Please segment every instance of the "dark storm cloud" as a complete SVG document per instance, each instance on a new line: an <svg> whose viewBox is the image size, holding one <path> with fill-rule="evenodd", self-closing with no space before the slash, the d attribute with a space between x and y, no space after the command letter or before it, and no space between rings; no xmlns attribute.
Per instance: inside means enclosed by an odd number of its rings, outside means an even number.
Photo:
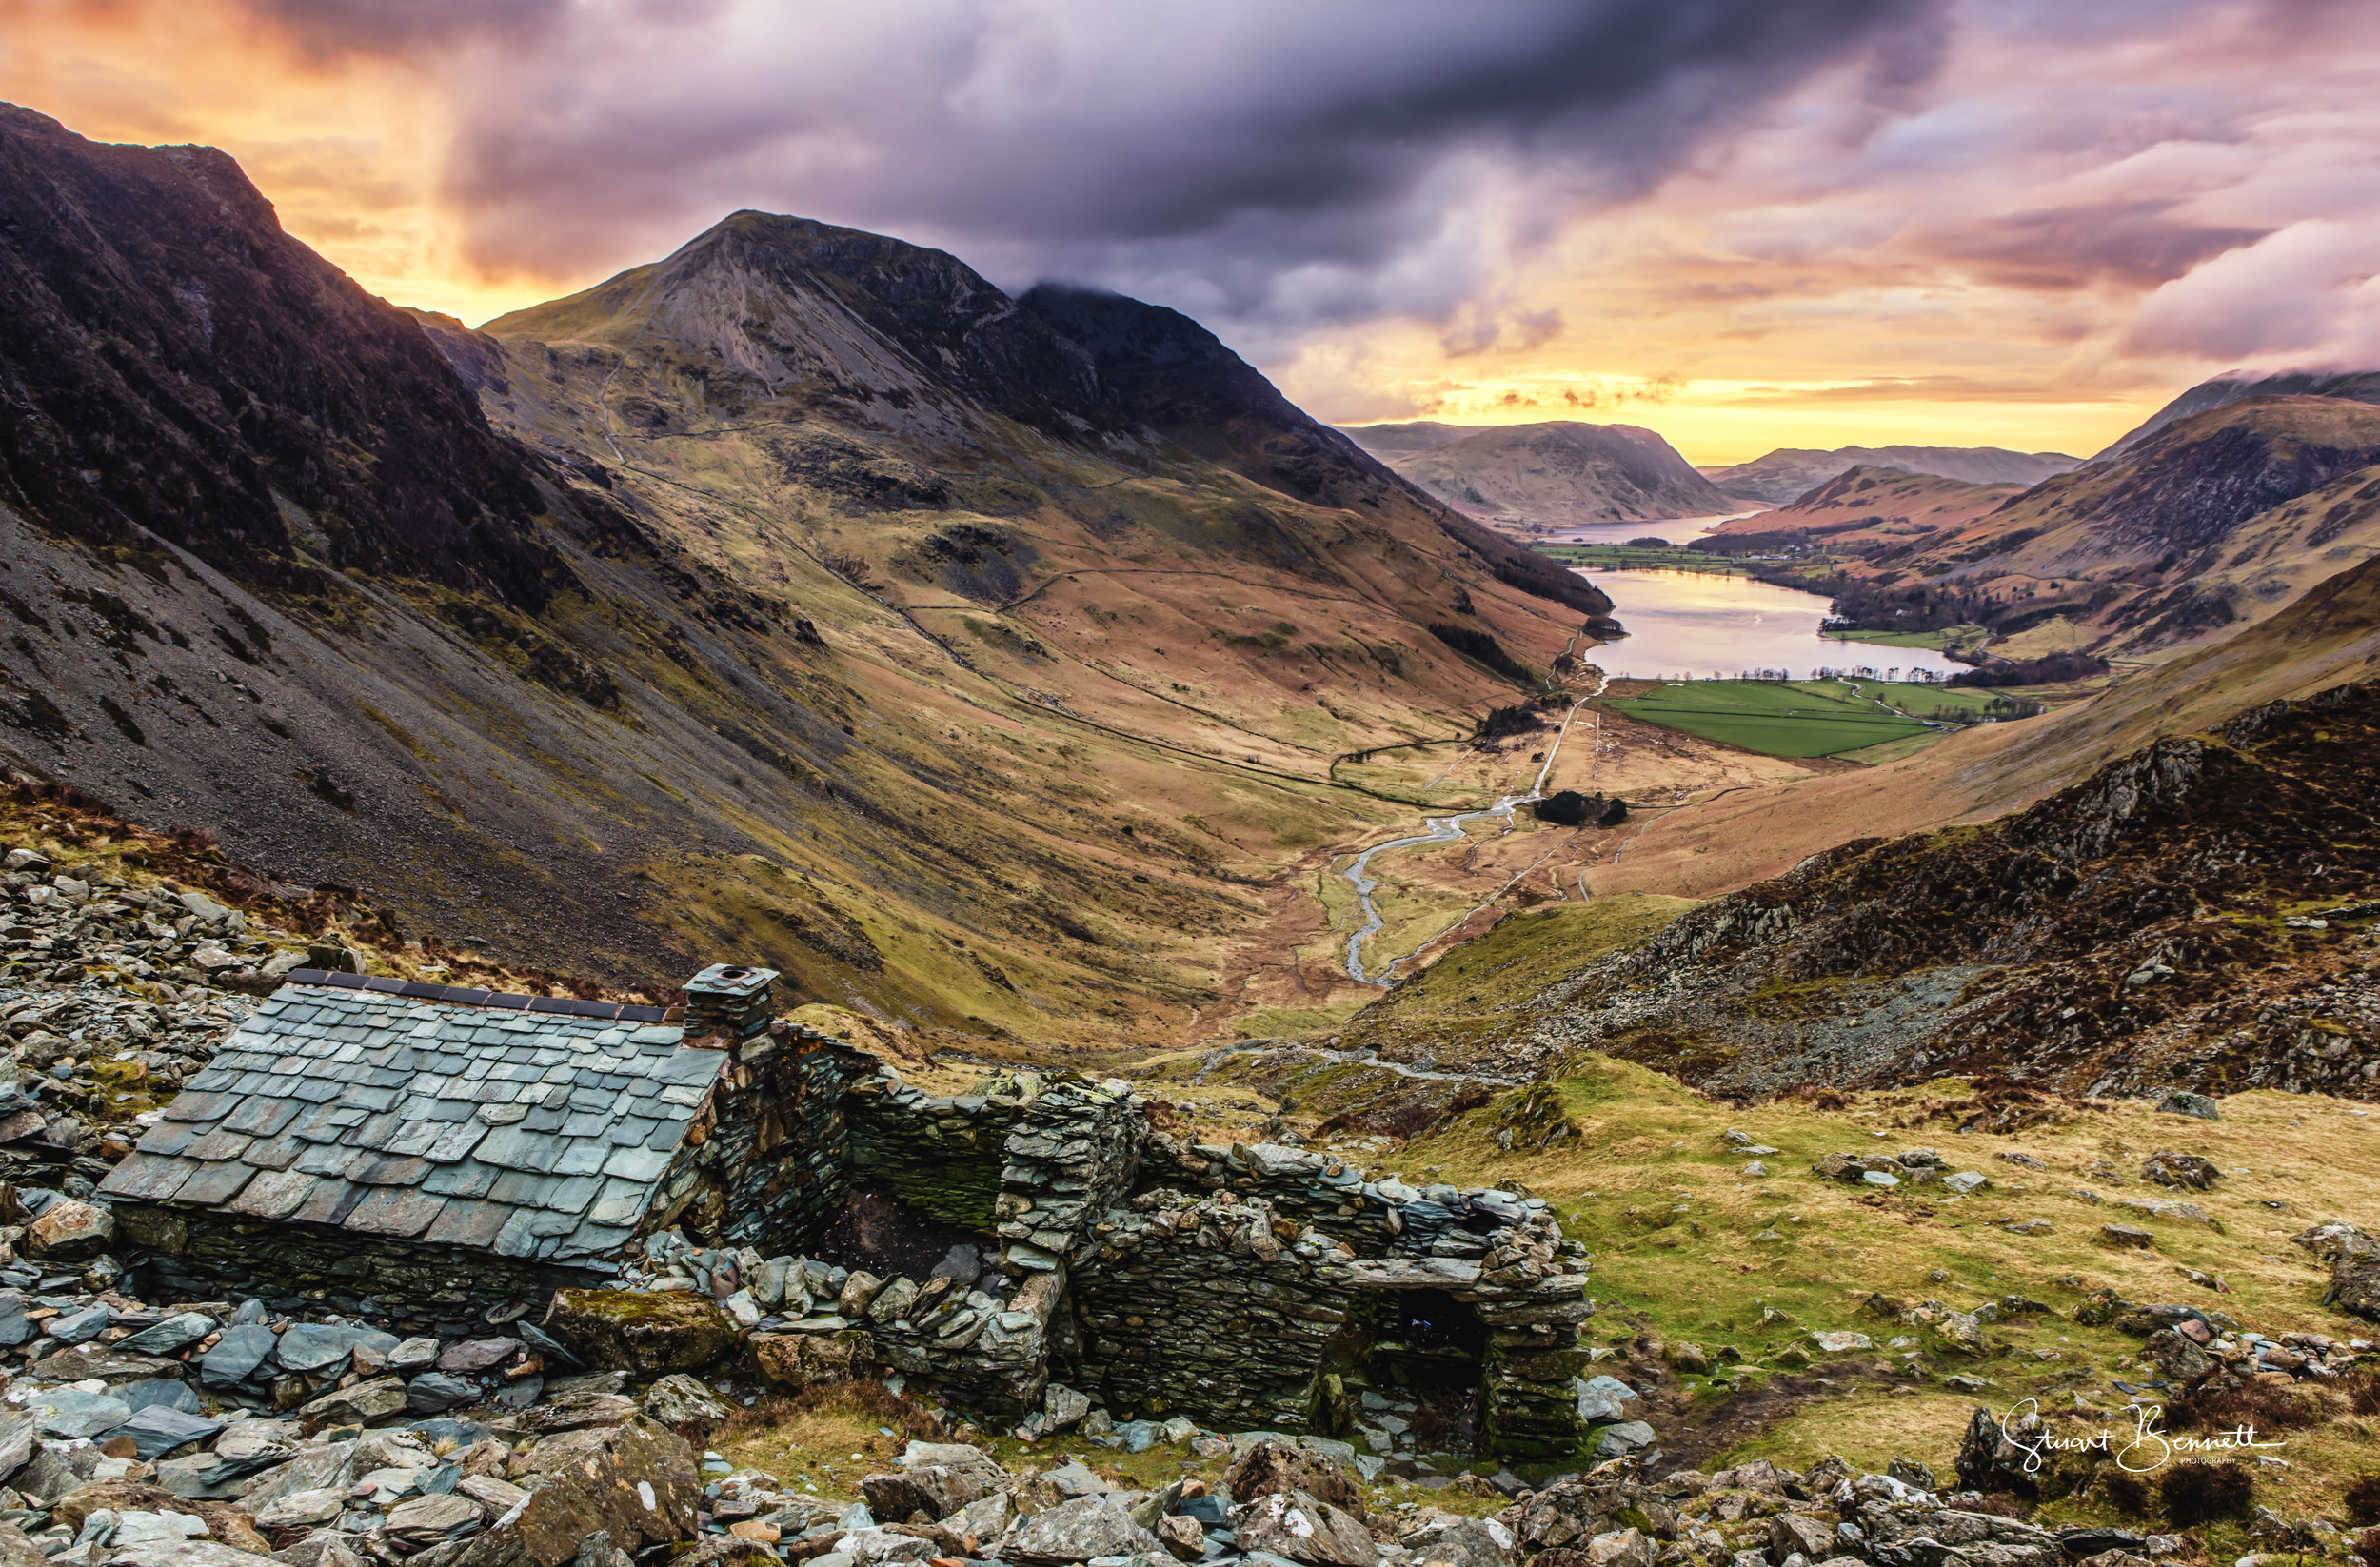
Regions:
<svg viewBox="0 0 2380 1567"><path fill-rule="evenodd" d="M419 54L492 25L517 35L455 66L462 121L448 185L485 265L559 270L644 259L740 205L791 211L942 243L1010 284L1053 272L1161 294L1196 307L1294 326L1399 307L1442 315L1466 296L1498 248L1523 247L1582 204L1637 190L1825 66L1865 64L1853 88L1887 100L1915 91L1935 69L1943 28L1936 0L1511 0L1487 8L1415 0L1304 0L1291 7L1230 0L1118 8L1107 0L884 0L866 8L809 5L684 7L526 0L483 9L455 0L251 0L313 44Z"/></svg>
<svg viewBox="0 0 2380 1567"><path fill-rule="evenodd" d="M2004 286L2045 292L2073 289L2108 280L2144 290L2183 275L2201 261L2263 238L2264 230L2197 224L2174 215L2175 201L2160 199L2060 208L1979 218L1916 231L1911 238L1913 248L1959 264L1983 280Z"/></svg>

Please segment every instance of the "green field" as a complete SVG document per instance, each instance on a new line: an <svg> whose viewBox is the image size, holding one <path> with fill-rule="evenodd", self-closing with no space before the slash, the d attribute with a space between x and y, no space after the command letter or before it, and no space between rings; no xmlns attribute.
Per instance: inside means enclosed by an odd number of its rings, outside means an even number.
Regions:
<svg viewBox="0 0 2380 1567"><path fill-rule="evenodd" d="M1749 575L1748 567L1723 557L1679 548L1655 549L1600 545L1557 545L1537 546L1540 552L1570 565L1606 568L1672 569L1725 575Z"/></svg>
<svg viewBox="0 0 2380 1567"><path fill-rule="evenodd" d="M1614 701L1613 708L1643 721L1774 756L1798 758L1835 756L1904 741L1921 742L1939 733L1914 721L1918 718L1946 718L1962 711L1984 711L1994 699L1993 693L1910 683L1828 681L1807 682L1697 681L1671 685L1645 697ZM1877 705L1879 696L1899 713ZM1907 751L1898 747L1879 760Z"/></svg>

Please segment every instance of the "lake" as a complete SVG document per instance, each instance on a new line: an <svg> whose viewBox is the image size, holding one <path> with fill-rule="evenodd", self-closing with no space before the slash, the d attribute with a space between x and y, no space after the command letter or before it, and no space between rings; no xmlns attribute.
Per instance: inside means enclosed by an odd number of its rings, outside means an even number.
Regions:
<svg viewBox="0 0 2380 1567"><path fill-rule="evenodd" d="M1727 678L1755 671L1782 669L1795 679L1811 678L1815 670L1863 667L1884 679L1939 678L1968 668L1933 650L1823 639L1817 629L1829 607L1828 598L1741 577L1645 568L1581 571L1616 602L1613 613L1631 634L1584 655L1615 676Z"/></svg>

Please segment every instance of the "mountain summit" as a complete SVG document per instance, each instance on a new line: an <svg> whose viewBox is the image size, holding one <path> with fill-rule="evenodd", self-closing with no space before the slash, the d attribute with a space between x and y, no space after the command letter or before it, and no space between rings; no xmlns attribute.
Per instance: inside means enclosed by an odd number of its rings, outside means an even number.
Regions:
<svg viewBox="0 0 2380 1567"><path fill-rule="evenodd" d="M1697 473L1658 433L1636 426L1547 422L1479 429L1452 440L1414 446L1448 426L1392 426L1377 438L1359 426L1345 432L1359 444L1378 439L1378 454L1403 477L1464 511L1510 524L1543 526L1715 514L1739 509L1734 501Z"/></svg>

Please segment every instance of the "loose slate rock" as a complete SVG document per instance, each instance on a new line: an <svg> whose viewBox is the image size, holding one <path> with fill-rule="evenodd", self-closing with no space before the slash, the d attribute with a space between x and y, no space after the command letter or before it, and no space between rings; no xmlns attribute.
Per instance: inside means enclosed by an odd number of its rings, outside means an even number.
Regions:
<svg viewBox="0 0 2380 1567"><path fill-rule="evenodd" d="M133 1440L137 1458L153 1462L178 1447L208 1438L221 1429L222 1421L180 1410L168 1404L151 1404L135 1412L108 1434L109 1438L129 1437Z"/></svg>
<svg viewBox="0 0 2380 1567"><path fill-rule="evenodd" d="M437 1370L452 1374L471 1374L490 1370L511 1358L521 1347L520 1341L512 1337L464 1341L448 1347L437 1359Z"/></svg>
<svg viewBox="0 0 2380 1567"><path fill-rule="evenodd" d="M415 1415L435 1415L477 1401L482 1395L476 1383L442 1372L432 1371L414 1378L406 1387L406 1408Z"/></svg>
<svg viewBox="0 0 2380 1567"><path fill-rule="evenodd" d="M273 1352L278 1340L270 1329L260 1322L227 1327L218 1341L201 1360L201 1380L210 1388L231 1388L257 1371Z"/></svg>
<svg viewBox="0 0 2380 1567"><path fill-rule="evenodd" d="M69 1345L84 1343L93 1339L109 1325L109 1314L106 1306L94 1305L78 1311L61 1313L43 1323L43 1331L48 1336Z"/></svg>
<svg viewBox="0 0 2380 1567"><path fill-rule="evenodd" d="M125 1401L104 1394L83 1392L69 1386L45 1389L30 1398L28 1404L44 1432L67 1438L93 1437L123 1422L133 1413Z"/></svg>
<svg viewBox="0 0 2380 1567"><path fill-rule="evenodd" d="M125 1401L136 1415L145 1408L163 1406L195 1415L203 1412L197 1395L184 1382L167 1379L150 1379L128 1384L115 1390L114 1396Z"/></svg>
<svg viewBox="0 0 2380 1567"><path fill-rule="evenodd" d="M120 1351L159 1356L170 1355L196 1343L216 1329L215 1320L202 1313L191 1312L177 1315L119 1341L114 1347Z"/></svg>

